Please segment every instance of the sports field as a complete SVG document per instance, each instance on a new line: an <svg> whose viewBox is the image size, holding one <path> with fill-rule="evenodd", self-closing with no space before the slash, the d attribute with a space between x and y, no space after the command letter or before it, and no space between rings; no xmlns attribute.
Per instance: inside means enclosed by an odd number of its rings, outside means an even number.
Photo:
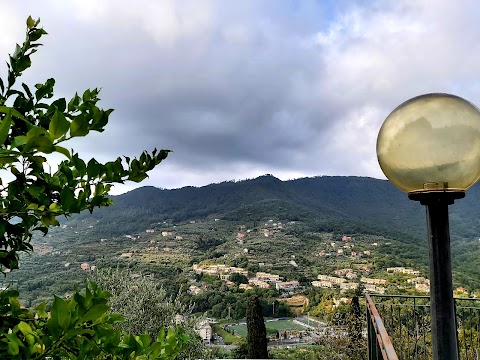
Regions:
<svg viewBox="0 0 480 360"><path fill-rule="evenodd" d="M269 328L277 330L308 330L307 328L301 325L297 324L290 320L275 320L273 321L266 321L265 324L267 329ZM245 338L247 334L247 328L246 324L240 324L238 325L229 325L229 328L234 329L235 333Z"/></svg>

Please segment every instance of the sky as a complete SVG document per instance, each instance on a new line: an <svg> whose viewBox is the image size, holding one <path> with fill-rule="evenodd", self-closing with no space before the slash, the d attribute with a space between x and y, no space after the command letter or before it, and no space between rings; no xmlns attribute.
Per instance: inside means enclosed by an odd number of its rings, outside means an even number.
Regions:
<svg viewBox="0 0 480 360"><path fill-rule="evenodd" d="M275 0L265 1L164 0L160 1L88 0L0 0L0 59L5 59L23 39L26 17L41 18L41 24L49 34L42 41L44 45L32 59L33 66L24 73L24 82L33 85L52 77L56 79L55 95L68 98L88 88L101 87L101 107L115 109L106 130L68 144L84 158L110 161L121 155L136 157L144 150L169 149L173 151L142 184L165 188L206 185L210 183L251 178L269 173L284 180L310 176L351 175L384 178L376 158L376 138L383 121L396 106L417 95L434 92L454 93L480 106L480 2L472 0L318 1ZM141 185L129 183L114 187L114 195ZM0 63L0 75L5 76L5 67Z"/></svg>

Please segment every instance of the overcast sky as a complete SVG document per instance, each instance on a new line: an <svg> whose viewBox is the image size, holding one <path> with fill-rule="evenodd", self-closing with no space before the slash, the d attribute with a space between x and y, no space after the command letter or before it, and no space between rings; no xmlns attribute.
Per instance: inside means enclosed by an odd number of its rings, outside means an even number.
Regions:
<svg viewBox="0 0 480 360"><path fill-rule="evenodd" d="M135 156L145 149L166 148L174 151L142 184L170 188L249 178L269 173L283 179L322 175L356 175L382 178L375 151L376 137L383 120L397 105L414 96L431 92L448 92L461 96L480 106L480 2L474 0L348 1L238 1L98 0L44 1L0 0L0 59L6 59L17 42L23 42L26 16L41 17L41 23L49 34L43 41L45 46L34 56L32 68L25 72L24 81L32 85L51 77L57 79L56 96L68 97L89 87L101 87L101 106L115 109L106 131L70 144L85 158L94 157L104 162L120 155ZM133 183L116 187L114 193L124 192L139 185Z"/></svg>

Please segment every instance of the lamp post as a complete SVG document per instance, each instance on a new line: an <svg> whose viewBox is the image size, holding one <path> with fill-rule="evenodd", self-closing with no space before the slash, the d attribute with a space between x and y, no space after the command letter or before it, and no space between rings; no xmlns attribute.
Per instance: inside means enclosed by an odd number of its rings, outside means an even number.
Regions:
<svg viewBox="0 0 480 360"><path fill-rule="evenodd" d="M457 335L452 280L448 208L456 200L465 197L465 191L480 179L480 110L469 102L457 96L446 94L428 94L413 98L400 105L387 117L380 130L377 141L377 154L380 166L388 179L396 186L408 194L409 199L417 201L426 206L428 232L432 334L433 359L458 360Z"/></svg>

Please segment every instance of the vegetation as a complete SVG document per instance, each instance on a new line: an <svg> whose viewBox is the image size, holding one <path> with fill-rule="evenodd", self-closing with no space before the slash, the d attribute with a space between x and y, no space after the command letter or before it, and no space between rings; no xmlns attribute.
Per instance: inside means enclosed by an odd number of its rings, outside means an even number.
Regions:
<svg viewBox="0 0 480 360"><path fill-rule="evenodd" d="M195 328L201 319L190 316L192 307L181 303L178 298L167 297L165 290L153 278L140 276L127 270L113 269L95 271L93 277L98 286L110 292L111 296L109 300L110 312L121 314L125 321L115 324L114 328L119 329L122 333L147 334L153 339L163 329L180 325L184 333L189 336L189 345L176 358L181 359L204 359L209 358L209 354L201 338L197 335Z"/></svg>
<svg viewBox="0 0 480 360"><path fill-rule="evenodd" d="M36 84L34 91L23 82L20 88L17 83L20 76L31 64L31 57L41 45L38 40L47 32L38 26L40 20L34 21L30 16L27 21L26 39L22 46L17 45L7 64L8 69L7 82L0 80L0 169L10 174L11 181L0 185L0 264L9 269L18 269L18 253L33 250L30 242L34 231L48 232L48 228L59 224L56 218L60 216L68 216L86 209L92 212L95 207L112 205L112 201L107 195L113 183L121 183L127 180L139 182L147 177L147 173L167 157L169 150L154 151L150 154L145 151L138 159L122 158L103 164L92 158L87 162L81 159L78 154L64 147L67 141L76 137L84 137L92 131L103 132L113 109L103 110L97 106L99 89L88 89L80 96L76 94L69 102L64 98L53 99L55 80L50 78L44 83ZM65 158L54 172L48 171L46 154L59 154ZM10 179L5 173L1 180Z"/></svg>
<svg viewBox="0 0 480 360"><path fill-rule="evenodd" d="M247 339L248 357L252 359L268 359L267 342L267 334L261 307L259 300L257 296L250 296L247 307Z"/></svg>
<svg viewBox="0 0 480 360"><path fill-rule="evenodd" d="M30 241L35 230L47 235L49 227L59 225L58 216L68 216L88 209L91 213L96 206L106 206L112 204L108 194L112 184L130 180L140 182L147 176L147 172L160 163L168 154L168 150L144 152L138 160L125 158L126 168L121 158L104 164L92 159L86 163L78 154L63 147L64 143L72 138L86 136L91 131L102 132L112 110L103 110L97 107L99 90L85 90L81 98L77 94L68 102L63 98L52 100L55 79L49 79L43 84L36 84L34 93L25 83L16 88L18 78L31 64L31 57L40 45L38 41L46 32L38 26L40 21L28 17L26 39L22 46L17 45L7 64L8 72L6 85L0 78L0 169L11 174L0 185L0 266L9 271L18 268L18 259L21 252L31 251L33 247ZM55 296L48 315L45 302L33 309L23 309L18 299L19 293L15 290L0 290L0 359L24 359L65 358L74 359L97 358L123 359L130 358L157 359L173 359L188 346L190 338L179 328L160 326L158 334L154 340L147 334L122 334L114 325L124 320L120 314L109 314L108 292L100 290L94 282L88 282L83 292L76 290L68 300ZM54 172L49 171L46 155L56 153L66 157Z"/></svg>
<svg viewBox="0 0 480 360"><path fill-rule="evenodd" d="M109 307L107 303L109 294L97 288L96 284L92 282L86 285L84 292L75 291L74 295L69 299L55 298L51 306L50 315L47 314L45 303L32 310L21 308L18 298L18 292L12 290L0 291L0 359L41 359L50 358L89 359L98 358L121 359L132 358L155 359L173 359L188 346L189 338L180 328L169 328L167 333L163 327L154 341L146 334L138 336L123 334L113 328L115 324L124 320L119 314L108 314Z"/></svg>

